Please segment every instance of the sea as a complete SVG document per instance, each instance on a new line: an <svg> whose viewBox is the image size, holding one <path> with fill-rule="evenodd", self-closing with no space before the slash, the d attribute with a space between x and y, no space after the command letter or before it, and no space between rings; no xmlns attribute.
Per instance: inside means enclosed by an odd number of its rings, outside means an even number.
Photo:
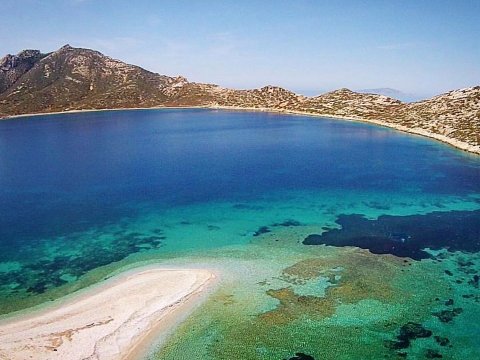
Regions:
<svg viewBox="0 0 480 360"><path fill-rule="evenodd" d="M187 268L211 268L220 274L219 284L206 300L162 342L152 347L148 359L416 359L432 358L461 359L480 359L480 157L430 139L374 125L343 120L275 113L200 109L151 109L89 112L34 116L0 121L0 314L5 317L39 307L128 269L150 264Z"/></svg>

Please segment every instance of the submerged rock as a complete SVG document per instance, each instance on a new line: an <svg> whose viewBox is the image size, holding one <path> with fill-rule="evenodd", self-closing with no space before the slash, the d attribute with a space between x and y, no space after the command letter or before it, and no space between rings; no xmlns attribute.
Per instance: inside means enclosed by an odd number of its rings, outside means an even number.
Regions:
<svg viewBox="0 0 480 360"><path fill-rule="evenodd" d="M316 360L312 356L299 352L294 354L296 355L288 359L289 360Z"/></svg>
<svg viewBox="0 0 480 360"><path fill-rule="evenodd" d="M256 236L254 237L259 236L263 234L271 232L271 230L266 226L262 226L252 235L254 236Z"/></svg>
<svg viewBox="0 0 480 360"><path fill-rule="evenodd" d="M384 342L385 346L393 350L398 350L408 348L410 345L412 340L419 338L427 338L432 336L432 331L426 329L420 324L412 322L409 322L400 328L399 334L396 341L388 340Z"/></svg>
<svg viewBox="0 0 480 360"><path fill-rule="evenodd" d="M480 278L479 275L474 275L474 277L467 283L470 285L474 286L476 288L480 287L479 286L479 282Z"/></svg>
<svg viewBox="0 0 480 360"><path fill-rule="evenodd" d="M399 338L412 340L418 338L426 338L431 336L433 332L427 329L426 329L420 324L412 322L408 322L407 324L403 325L400 329L400 333Z"/></svg>
<svg viewBox="0 0 480 360"><path fill-rule="evenodd" d="M292 227L301 226L302 224L298 221L292 219L288 219L280 223L276 223L272 224L272 226L277 227Z"/></svg>
<svg viewBox="0 0 480 360"><path fill-rule="evenodd" d="M427 359L442 358L444 357L437 351L433 349L427 349L425 356Z"/></svg>
<svg viewBox="0 0 480 360"><path fill-rule="evenodd" d="M446 337L434 336L435 341L441 346L447 346L450 342L450 340Z"/></svg>
<svg viewBox="0 0 480 360"><path fill-rule="evenodd" d="M445 305L448 306L452 306L454 304L454 300L452 299L448 299L450 300L445 301Z"/></svg>
<svg viewBox="0 0 480 360"><path fill-rule="evenodd" d="M463 308L455 308L451 310L444 310L437 312L433 313L434 316L438 317L441 322L447 323L451 322L454 318L463 312Z"/></svg>
<svg viewBox="0 0 480 360"><path fill-rule="evenodd" d="M474 264L471 260L459 259L457 262L460 267L469 267L474 265Z"/></svg>
<svg viewBox="0 0 480 360"><path fill-rule="evenodd" d="M394 350L399 350L408 348L410 345L410 341L408 340L404 341L404 340L395 341L391 340L385 340L384 345L388 348Z"/></svg>
<svg viewBox="0 0 480 360"><path fill-rule="evenodd" d="M147 249L157 249L162 246L165 236L153 235L146 233L144 234L136 232L116 232L113 240L103 246L98 245L94 243L90 246L85 246L82 250L82 255L57 256L52 259L44 259L24 265L21 269L0 273L0 284L16 284L15 290L23 290L29 293L37 294L41 294L56 287L66 284L65 276L77 278L91 270L123 259L131 254L141 252ZM73 234L68 240L73 242L79 239Z"/></svg>

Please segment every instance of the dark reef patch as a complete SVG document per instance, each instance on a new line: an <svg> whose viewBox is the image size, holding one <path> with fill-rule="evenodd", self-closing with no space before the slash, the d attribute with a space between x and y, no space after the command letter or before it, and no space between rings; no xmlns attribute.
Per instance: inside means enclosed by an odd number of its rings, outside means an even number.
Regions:
<svg viewBox="0 0 480 360"><path fill-rule="evenodd" d="M341 214L336 221L342 229L331 229L321 235L313 234L306 237L302 243L306 245L318 245L322 244L341 247L346 246L355 246L360 248L367 249L376 254L391 254L402 257L409 257L416 260L432 257L429 253L423 251L424 248L437 249L445 248L451 251L480 252L480 210L473 211L460 211L434 212L423 215L398 216L382 215L376 220L368 220L362 215L357 214L347 215Z"/></svg>
<svg viewBox="0 0 480 360"><path fill-rule="evenodd" d="M468 284L471 285L476 288L479 288L479 281L480 279L479 275L474 275L472 279L470 280L469 280Z"/></svg>
<svg viewBox="0 0 480 360"><path fill-rule="evenodd" d="M289 219L282 222L278 223L276 223L272 224L273 227L294 227L303 225L299 221L291 219Z"/></svg>
<svg viewBox="0 0 480 360"><path fill-rule="evenodd" d="M393 350L398 350L408 348L410 345L412 340L419 338L427 338L432 336L432 331L426 329L420 324L412 322L409 322L400 328L399 334L396 341L389 340L385 341L385 346Z"/></svg>
<svg viewBox="0 0 480 360"><path fill-rule="evenodd" d="M438 317L438 319L442 322L447 323L451 322L454 318L455 317L459 315L463 312L463 308L455 308L451 310L443 310L433 313L434 316Z"/></svg>
<svg viewBox="0 0 480 360"><path fill-rule="evenodd" d="M253 236L255 236L256 237L266 233L268 233L272 231L268 228L270 227L265 226L261 226L258 230L254 232Z"/></svg>
<svg viewBox="0 0 480 360"><path fill-rule="evenodd" d="M288 360L315 360L314 357L311 356L300 352L296 353L295 352L295 356L289 358ZM284 360L286 360L285 358Z"/></svg>
<svg viewBox="0 0 480 360"><path fill-rule="evenodd" d="M115 237L110 243L94 243L85 245L82 249L81 255L57 256L51 259L43 259L36 262L25 264L21 269L7 272L0 273L0 288L11 293L13 292L24 291L28 293L41 294L50 289L66 284L65 276L77 278L89 271L101 266L122 260L131 254L143 251L149 249L156 249L162 246L162 241L167 238L161 234L161 230L157 229L155 235L132 232L116 232ZM72 235L69 241L78 241L75 235ZM10 284L14 284L13 288Z"/></svg>
<svg viewBox="0 0 480 360"><path fill-rule="evenodd" d="M427 349L426 354L425 352L425 357L428 359L443 358L443 356L437 351L433 349Z"/></svg>
<svg viewBox="0 0 480 360"><path fill-rule="evenodd" d="M259 227L257 231L254 232L253 236L259 236L263 234L271 232L271 227L293 227L302 226L303 224L296 220L290 219L288 219L281 222L271 224L267 226L263 226Z"/></svg>
<svg viewBox="0 0 480 360"><path fill-rule="evenodd" d="M445 346L449 345L450 341L447 337L434 336L435 341L441 346Z"/></svg>

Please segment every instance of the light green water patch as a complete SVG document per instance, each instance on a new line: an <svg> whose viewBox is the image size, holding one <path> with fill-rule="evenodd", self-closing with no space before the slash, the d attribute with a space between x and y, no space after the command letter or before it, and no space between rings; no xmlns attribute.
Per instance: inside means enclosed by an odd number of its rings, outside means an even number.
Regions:
<svg viewBox="0 0 480 360"><path fill-rule="evenodd" d="M152 204L135 204L137 216L123 219L109 225L47 239L40 239L23 248L7 263L0 263L1 272L0 311L4 313L60 296L89 283L81 278L95 279L84 275L98 268L105 267L112 269L145 259L179 258L206 251L217 255L216 249L239 245L258 244L270 250L281 248L286 252L296 249L300 252L313 251L304 247L301 242L309 234L322 232L339 226L334 222L339 214L361 213L370 218L375 218L382 214L399 215L421 214L433 211L472 210L480 207L478 199L473 195L463 197L434 195L421 193L402 193L343 191L321 191L296 191L266 194L263 198L224 202L219 201L166 208ZM321 277L316 280L309 280L308 284L294 289L297 294L321 294L327 283ZM282 263L283 259L279 256L275 261ZM271 254L279 254L278 250Z"/></svg>
<svg viewBox="0 0 480 360"><path fill-rule="evenodd" d="M353 304L339 304L336 309L335 313L325 321L325 324L332 326L340 324L344 326L366 326L382 322L391 317L391 314L401 313L401 304L395 304L387 303L374 299L365 299Z"/></svg>
<svg viewBox="0 0 480 360"><path fill-rule="evenodd" d="M423 265L427 264L434 269L437 275L433 280L440 284L444 284L445 290L443 296L438 295L429 305L430 316L421 321L424 328L432 332L431 336L412 340L410 346L398 351L406 354L407 358L433 358L438 355L448 359L475 359L480 357L480 345L478 341L480 334L480 292L478 284L478 276L480 268L480 254L476 253L449 252L444 251L429 251L436 256L431 260L425 260L417 264ZM429 287L423 291L431 291ZM399 329L393 336L398 335Z"/></svg>
<svg viewBox="0 0 480 360"><path fill-rule="evenodd" d="M309 250L263 247L259 245L250 245L255 255L246 261L245 254L229 260L229 265L221 269L228 279L195 314L183 324L162 349L150 357L156 359L170 358L181 359L199 358L206 359L282 359L290 357L296 352L304 352L321 359L390 358L397 355L384 345L384 341L390 338L399 327L408 321L422 322L431 317L431 309L435 304L435 297L445 297L448 292L447 280L442 277L442 271L434 261L412 262L390 256L373 255L364 250L344 248L318 247ZM329 279L322 283L321 291L308 291L311 285L322 279ZM215 261L225 265L218 253ZM271 297L275 302L267 301Z"/></svg>
<svg viewBox="0 0 480 360"><path fill-rule="evenodd" d="M16 261L10 261L6 262L0 262L0 273L3 272L7 272L20 270L22 266L22 265L20 262Z"/></svg>
<svg viewBox="0 0 480 360"><path fill-rule="evenodd" d="M307 280L300 281L294 282L296 283L290 285L291 288L296 296L305 296L324 297L326 289L332 285L327 277L320 276L319 277ZM339 280L340 276L339 276L334 280Z"/></svg>
<svg viewBox="0 0 480 360"><path fill-rule="evenodd" d="M448 340L448 344L442 345L440 340L433 337L433 342L430 347L447 358L457 359L480 358L480 345L478 339L480 335L480 293L478 277L480 273L480 253L466 253L458 252L452 253L444 252L437 255L437 260L443 271L442 277L449 283L449 296L438 300L432 311L433 316L425 323L426 327L432 330L435 336ZM412 349L412 355L422 354L422 347L418 343Z"/></svg>
<svg viewBox="0 0 480 360"><path fill-rule="evenodd" d="M416 194L380 193L376 192L364 193L343 191L339 192L325 191L293 192L272 194L262 199L234 202L214 202L197 204L166 209L158 209L152 204L143 205L143 215L131 221L128 228L140 232L150 229L162 229L165 236L162 251L181 252L239 244L245 244L256 240L254 235L263 227L276 232L282 228L296 228L306 235L306 230L320 232L325 228L334 228L339 226L334 222L339 214L349 214L358 213L373 219L381 215L402 215L423 214L435 211L464 210L472 210L480 208L480 204L472 197L441 197L428 194ZM296 222L296 225L282 225L290 222Z"/></svg>
<svg viewBox="0 0 480 360"><path fill-rule="evenodd" d="M162 348L153 352L151 359L196 359L285 359L300 351L322 359L396 358L401 351L394 351L385 346L385 341L394 340L401 326L410 321L422 324L435 333L428 339L416 339L405 352L420 357L430 348L442 350L443 355L477 354L476 336L480 331L470 321L478 312L478 290L468 283L478 269L478 262L472 254L437 252L436 259L416 262L385 255L372 255L366 250L320 246L308 247L298 242L302 236L321 225L271 226L271 232L256 237L249 235L249 243L179 252L157 250L136 252L116 262L89 271L75 280L38 295L38 299L45 301L73 291L130 268L147 264L162 264L169 267L208 268L218 271L221 278L220 287L193 315L185 321ZM453 297L464 310L450 322L444 324L432 313L448 309L443 303ZM453 348L439 346L433 336L448 337ZM278 217L264 218L255 227L268 221L267 225L280 221ZM157 227L149 226L144 232L150 232ZM33 304L30 297L22 305ZM459 284L455 281L464 277L465 281ZM136 219L147 224L152 220ZM452 276L446 274L445 270L452 271ZM207 229L203 232L216 231Z"/></svg>

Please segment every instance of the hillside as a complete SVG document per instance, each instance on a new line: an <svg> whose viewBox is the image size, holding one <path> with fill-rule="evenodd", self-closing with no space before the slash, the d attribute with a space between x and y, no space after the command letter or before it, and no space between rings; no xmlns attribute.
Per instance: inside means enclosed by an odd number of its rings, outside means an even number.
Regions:
<svg viewBox="0 0 480 360"><path fill-rule="evenodd" d="M174 84L175 78L159 75L105 56L98 52L90 50L73 48L67 45L58 50L36 61L30 69L24 73L4 91L0 95L0 112L11 114L16 114L85 109L128 107L148 107L158 105L166 101L167 97L161 90L166 86ZM2 73L10 74L9 72L2 69Z"/></svg>
<svg viewBox="0 0 480 360"><path fill-rule="evenodd" d="M8 55L0 60L0 117L23 114L90 109L178 106L196 106L222 108L256 109L274 111L292 112L351 119L371 122L435 138L471 152L480 153L480 86L457 90L426 100L408 104L384 95L354 92L345 88L313 97L306 97L276 86L266 86L260 89L246 90L227 89L216 85L190 82L183 77L173 77L162 75L113 59L93 50L76 48L67 45L54 52L46 55L37 50L26 50L16 55Z"/></svg>
<svg viewBox="0 0 480 360"><path fill-rule="evenodd" d="M401 109L402 125L411 128L419 128L431 132L440 134L476 146L480 145L480 86L452 91L425 101L410 104ZM395 121L393 115L391 121Z"/></svg>
<svg viewBox="0 0 480 360"><path fill-rule="evenodd" d="M418 101L422 99L420 96L403 92L399 90L390 88L374 88L372 89L364 89L356 90L356 92L361 93L373 94L382 95L396 99L397 99L403 102L413 102Z"/></svg>

